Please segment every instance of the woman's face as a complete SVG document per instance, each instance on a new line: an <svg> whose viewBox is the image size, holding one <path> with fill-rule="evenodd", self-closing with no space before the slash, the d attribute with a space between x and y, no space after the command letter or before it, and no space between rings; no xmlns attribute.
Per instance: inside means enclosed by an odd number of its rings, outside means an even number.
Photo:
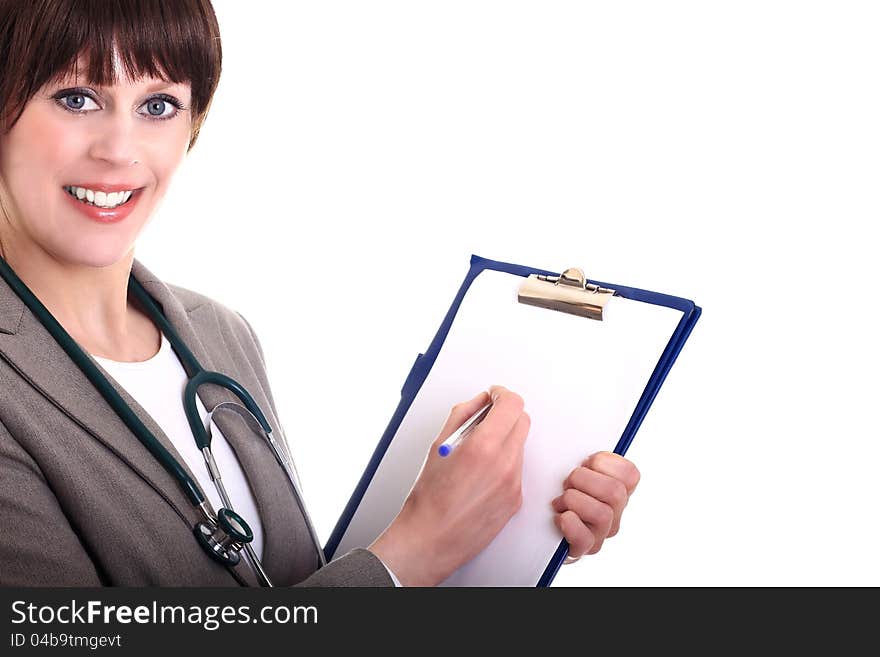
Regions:
<svg viewBox="0 0 880 657"><path fill-rule="evenodd" d="M114 86L98 87L72 75L47 84L30 99L16 125L6 134L0 135L0 201L7 217L0 216L4 246L9 243L16 253L31 254L36 247L63 263L101 267L116 263L133 248L136 238L166 192L173 175L187 151L191 131L190 84L176 84L153 78L129 79L121 72Z"/></svg>

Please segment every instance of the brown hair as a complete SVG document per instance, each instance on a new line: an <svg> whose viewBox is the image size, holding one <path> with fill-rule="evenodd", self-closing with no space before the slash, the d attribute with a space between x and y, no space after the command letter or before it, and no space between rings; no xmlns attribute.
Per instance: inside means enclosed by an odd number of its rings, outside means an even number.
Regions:
<svg viewBox="0 0 880 657"><path fill-rule="evenodd" d="M113 66L113 54L116 50L126 72L132 78L143 76L157 77L175 83L190 83L192 92L191 112L192 128L189 149L194 145L209 108L219 80L222 58L218 23L210 0L0 0L0 135L10 130L19 119L28 101L43 85L59 76L76 72L80 57L87 63L85 74L91 84L102 86L116 84L116 72Z"/></svg>

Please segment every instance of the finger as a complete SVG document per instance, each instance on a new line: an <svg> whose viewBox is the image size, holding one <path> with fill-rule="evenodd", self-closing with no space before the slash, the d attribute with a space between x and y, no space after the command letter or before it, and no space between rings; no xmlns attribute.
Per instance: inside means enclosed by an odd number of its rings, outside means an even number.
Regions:
<svg viewBox="0 0 880 657"><path fill-rule="evenodd" d="M592 455L582 463L584 466L615 478L623 482L629 495L633 493L640 479L640 473L636 466L629 460L615 453L606 451L602 451Z"/></svg>
<svg viewBox="0 0 880 657"><path fill-rule="evenodd" d="M484 448L491 449L502 446L519 418L522 414L524 405L523 399L517 394L501 386L494 385L490 387L493 404L485 418L474 430L467 440L480 441Z"/></svg>
<svg viewBox="0 0 880 657"><path fill-rule="evenodd" d="M490 400L488 391L483 391L468 401L457 403L452 407L445 423L434 442L434 446L437 447L479 409L489 403Z"/></svg>
<svg viewBox="0 0 880 657"><path fill-rule="evenodd" d="M563 489L574 488L608 505L614 511L614 519L609 533L612 537L618 532L621 515L628 501L629 496L625 484L621 481L613 477L586 467L578 467L573 470L563 483Z"/></svg>
<svg viewBox="0 0 880 657"><path fill-rule="evenodd" d="M614 510L608 505L574 488L567 488L564 493L552 501L552 505L557 514L569 510L574 511L583 523L590 528L594 538L594 543L589 554L593 554L599 551L605 538L608 537L613 525L615 518Z"/></svg>
<svg viewBox="0 0 880 657"><path fill-rule="evenodd" d="M590 529L582 522L575 512L567 510L562 513L554 516L554 522L569 544L569 554L572 558L576 558L586 553L593 547L595 540Z"/></svg>

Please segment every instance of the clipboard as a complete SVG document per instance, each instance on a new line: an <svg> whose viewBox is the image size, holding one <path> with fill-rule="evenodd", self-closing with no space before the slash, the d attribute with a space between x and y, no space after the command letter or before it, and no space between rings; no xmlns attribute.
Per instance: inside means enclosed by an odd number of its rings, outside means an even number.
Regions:
<svg viewBox="0 0 880 657"><path fill-rule="evenodd" d="M563 478L591 453L605 449L624 455L703 310L694 301L661 293L587 279L578 267L556 272L471 255L469 271L426 352L418 354L401 389L401 400L324 548L327 561L356 547L367 547L398 514L452 405L498 383L522 395L532 423L525 447L522 507L486 548L441 584L448 586L550 586L569 549L553 522L550 500L561 492Z"/></svg>

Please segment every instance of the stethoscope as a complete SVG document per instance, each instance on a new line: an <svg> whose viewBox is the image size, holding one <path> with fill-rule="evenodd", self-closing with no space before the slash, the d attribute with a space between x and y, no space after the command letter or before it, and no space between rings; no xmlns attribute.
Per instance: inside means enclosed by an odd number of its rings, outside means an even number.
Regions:
<svg viewBox="0 0 880 657"><path fill-rule="evenodd" d="M213 414L222 408L237 411L255 432L263 436L286 475L319 557L321 566L326 565L326 559L313 524L305 507L292 460L275 439L266 417L247 390L232 378L221 373L204 369L168 321L162 311L131 273L129 279L128 290L139 302L169 340L183 366L188 378L183 395L184 410L195 440L204 457L207 469L225 507L213 515L200 488L181 465L147 428L89 357L10 267L4 258L0 257L0 274L106 400L124 423L159 462L179 483L202 517L192 529L199 544L216 561L231 568L240 563L242 552L261 585L273 586L251 544L254 535L246 521L233 510L218 468L211 451L210 425ZM244 405L233 402L222 402L211 409L203 425L196 404L198 386L206 383L216 384L234 393Z"/></svg>

